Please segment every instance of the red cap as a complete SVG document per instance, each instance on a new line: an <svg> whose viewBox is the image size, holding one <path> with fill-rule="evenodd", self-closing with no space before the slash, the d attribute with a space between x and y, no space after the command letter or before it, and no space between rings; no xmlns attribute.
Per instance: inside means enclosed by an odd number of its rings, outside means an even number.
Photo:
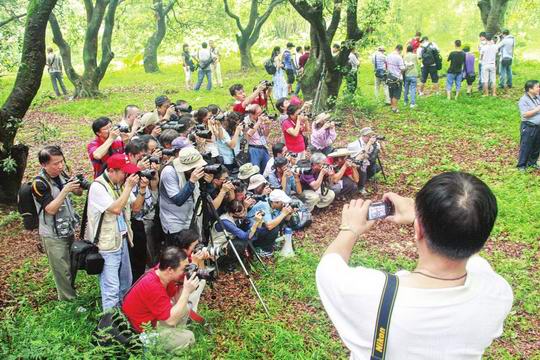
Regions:
<svg viewBox="0 0 540 360"><path fill-rule="evenodd" d="M107 159L107 167L111 169L118 169L122 170L125 174L132 174L136 173L141 170L137 165L130 163L126 155L117 153L118 154L114 154Z"/></svg>

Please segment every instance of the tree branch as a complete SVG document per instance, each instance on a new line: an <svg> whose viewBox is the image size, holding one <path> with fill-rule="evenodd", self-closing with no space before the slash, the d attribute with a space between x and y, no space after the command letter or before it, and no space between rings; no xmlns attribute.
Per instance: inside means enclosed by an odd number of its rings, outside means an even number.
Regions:
<svg viewBox="0 0 540 360"><path fill-rule="evenodd" d="M224 2L225 13L230 17L235 20L237 26L240 31L241 32L243 33L244 32L244 28L242 27L241 22L239 16L236 15L232 13L229 7L228 2L227 0L223 0Z"/></svg>
<svg viewBox="0 0 540 360"><path fill-rule="evenodd" d="M119 0L110 0L105 18L104 30L101 41L102 47L102 54L100 63L97 70L97 74L100 81L104 76L107 68L110 63L114 57L114 54L111 49L112 35L114 28L115 19L115 15Z"/></svg>
<svg viewBox="0 0 540 360"><path fill-rule="evenodd" d="M171 11L175 4L177 4L177 0L171 0L164 10L164 15L166 15Z"/></svg>
<svg viewBox="0 0 540 360"><path fill-rule="evenodd" d="M245 28L245 31L248 35L250 37L254 29L255 24L258 18L258 6L259 0L251 0L250 14L249 17L248 23Z"/></svg>
<svg viewBox="0 0 540 360"><path fill-rule="evenodd" d="M334 7L332 17L330 24L327 29L327 34L329 41L332 41L334 37L338 27L341 19L342 1L343 0L335 0L334 5ZM353 0L347 0L350 1L355 1Z"/></svg>
<svg viewBox="0 0 540 360"><path fill-rule="evenodd" d="M269 5L265 12L264 12L262 16L258 17L248 42L251 46L255 44L257 41L259 37L260 33L262 27L269 17L276 6L286 1L287 0L273 0Z"/></svg>
<svg viewBox="0 0 540 360"><path fill-rule="evenodd" d="M71 50L70 46L64 39L58 22L54 13L51 13L49 17L49 23L53 36L53 42L58 46L63 63L66 74L68 78L74 85L79 82L80 76L75 70L72 64L71 55Z"/></svg>
<svg viewBox="0 0 540 360"><path fill-rule="evenodd" d="M0 27L2 27L8 24L13 21L23 17L26 16L26 13L22 13L24 14L16 15L15 15L10 18L0 22Z"/></svg>
<svg viewBox="0 0 540 360"><path fill-rule="evenodd" d="M84 2L87 18L87 22L88 24L91 20L94 8L94 6L92 0L84 0Z"/></svg>

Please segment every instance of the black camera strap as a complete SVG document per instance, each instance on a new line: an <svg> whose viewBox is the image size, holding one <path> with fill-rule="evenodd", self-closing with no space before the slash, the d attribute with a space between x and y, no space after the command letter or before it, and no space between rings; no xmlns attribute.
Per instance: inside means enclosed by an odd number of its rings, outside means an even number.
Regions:
<svg viewBox="0 0 540 360"><path fill-rule="evenodd" d="M389 328L393 309L399 284L399 280L396 275L387 273L385 271L385 281L377 315L376 325L373 338L372 351L370 360L384 360L386 353L386 347L389 334Z"/></svg>

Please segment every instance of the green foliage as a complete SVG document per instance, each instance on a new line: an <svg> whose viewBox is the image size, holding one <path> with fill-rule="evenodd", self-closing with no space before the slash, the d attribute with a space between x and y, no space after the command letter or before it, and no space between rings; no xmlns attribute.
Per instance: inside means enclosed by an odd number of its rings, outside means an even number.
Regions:
<svg viewBox="0 0 540 360"><path fill-rule="evenodd" d="M12 173L16 172L16 169L17 165L15 160L10 156L6 157L8 158L3 159L0 163L0 167L4 172L8 173Z"/></svg>

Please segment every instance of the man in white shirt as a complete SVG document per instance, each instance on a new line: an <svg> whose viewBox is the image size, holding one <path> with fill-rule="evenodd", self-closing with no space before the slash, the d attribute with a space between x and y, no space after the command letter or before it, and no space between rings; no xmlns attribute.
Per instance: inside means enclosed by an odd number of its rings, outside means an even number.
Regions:
<svg viewBox="0 0 540 360"><path fill-rule="evenodd" d="M502 334L504 320L511 309L513 296L509 284L491 268L487 261L476 254L482 249L492 230L497 214L497 205L495 197L487 185L473 175L457 172L450 172L435 176L420 190L415 199L405 198L393 193L384 194L383 200L390 202L396 211L385 219L396 224L413 225L418 258L414 271L398 271L398 286L389 324L386 328L386 359L479 359L493 340ZM383 272L362 266L352 267L348 265L353 247L376 222L366 220L371 201L353 200L343 208L341 231L322 257L316 273L316 281L322 303L345 344L351 350L351 359L369 359L372 351L375 325L386 276Z"/></svg>
<svg viewBox="0 0 540 360"><path fill-rule="evenodd" d="M482 70L481 74L483 86L483 96L488 96L488 87L491 87L493 96L496 96L496 58L498 51L498 47L492 40L492 36L489 34L486 35L487 44L483 45L480 50L480 60L482 64Z"/></svg>
<svg viewBox="0 0 540 360"><path fill-rule="evenodd" d="M213 58L211 50L208 48L208 44L204 41L201 46L196 55L196 59L198 63L199 67L198 74L198 79L196 84L194 88L195 92L199 90L201 86L205 76L206 76L207 80L207 86L206 88L209 92L212 88L212 71L211 66L215 59Z"/></svg>
<svg viewBox="0 0 540 360"><path fill-rule="evenodd" d="M358 55L354 47L349 54L348 61L348 66L350 67L350 71L346 74L345 78L347 83L347 91L351 94L355 94L357 87L357 76L358 68L360 63Z"/></svg>

